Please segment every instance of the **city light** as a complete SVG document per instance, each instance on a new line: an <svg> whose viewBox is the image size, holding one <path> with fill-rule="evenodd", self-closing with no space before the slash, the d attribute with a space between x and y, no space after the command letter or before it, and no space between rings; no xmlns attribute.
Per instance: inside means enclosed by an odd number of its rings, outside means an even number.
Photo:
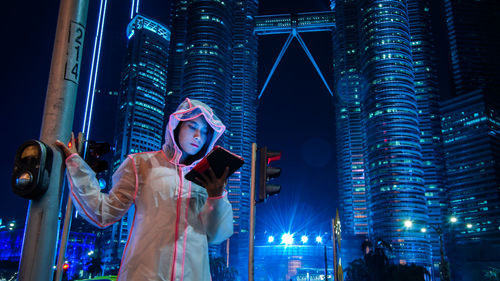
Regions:
<svg viewBox="0 0 500 281"><path fill-rule="evenodd" d="M411 220L407 220L405 221L404 222L404 226L408 228L412 227L413 224Z"/></svg>
<svg viewBox="0 0 500 281"><path fill-rule="evenodd" d="M421 232L426 233L427 231L427 229L425 228L421 228Z"/></svg>
<svg viewBox="0 0 500 281"><path fill-rule="evenodd" d="M469 229L471 229L473 227L471 223L469 223L465 226Z"/></svg>
<svg viewBox="0 0 500 281"><path fill-rule="evenodd" d="M317 236L315 240L316 240L317 243L322 243L322 237L321 236Z"/></svg>
<svg viewBox="0 0 500 281"><path fill-rule="evenodd" d="M308 241L308 237L305 235L304 234L301 238L302 243L307 243Z"/></svg>
<svg viewBox="0 0 500 281"><path fill-rule="evenodd" d="M450 220L451 223L455 223L459 220L455 217L451 217Z"/></svg>
<svg viewBox="0 0 500 281"><path fill-rule="evenodd" d="M275 240L274 236L269 236L267 240L269 244L270 243L271 243L275 241Z"/></svg>
<svg viewBox="0 0 500 281"><path fill-rule="evenodd" d="M281 244L283 244L288 245L293 243L294 239L293 234L287 233L286 233L282 235L281 240L282 241Z"/></svg>

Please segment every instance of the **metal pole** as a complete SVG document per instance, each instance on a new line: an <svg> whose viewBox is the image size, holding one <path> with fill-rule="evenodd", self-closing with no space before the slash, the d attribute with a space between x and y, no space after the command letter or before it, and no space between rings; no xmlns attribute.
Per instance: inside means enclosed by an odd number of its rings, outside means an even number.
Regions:
<svg viewBox="0 0 500 281"><path fill-rule="evenodd" d="M65 256L67 245L68 238L71 226L72 217L73 213L73 208L72 199L70 194L68 191L68 200L67 200L65 216L59 248L59 251L57 259L56 274L54 281L61 281L62 279L63 265L65 260ZM82 155L83 141L83 134L79 132L77 144L78 154ZM65 186L68 186L67 181Z"/></svg>
<svg viewBox="0 0 500 281"><path fill-rule="evenodd" d="M228 238L226 242L226 267L229 268L229 264L230 252L230 238Z"/></svg>
<svg viewBox="0 0 500 281"><path fill-rule="evenodd" d="M75 105L79 79L88 7L88 0L63 0L60 5L49 79L40 136L40 140L51 146L54 151L54 155L48 191L39 199L30 201L25 229L22 253L19 269L19 280L52 280L59 221L59 212L62 193L62 184L63 168L61 155L53 145L56 139L68 140L73 122Z"/></svg>
<svg viewBox="0 0 500 281"><path fill-rule="evenodd" d="M328 273L327 256L327 248L325 243L324 246L324 257L325 273L325 280L328 281Z"/></svg>
<svg viewBox="0 0 500 281"><path fill-rule="evenodd" d="M73 210L72 200L70 195L68 193L68 199L67 203L62 235L60 241L59 251L57 260L56 275L54 281L61 281L62 279L63 266L65 258L65 255L69 233L69 230L71 226L71 221Z"/></svg>
<svg viewBox="0 0 500 281"><path fill-rule="evenodd" d="M333 246L333 254L334 272L334 281L337 281L337 274L338 268L337 264L336 245L336 235L335 228L336 224L335 219L332 219L332 234L333 240L332 238Z"/></svg>
<svg viewBox="0 0 500 281"><path fill-rule="evenodd" d="M254 281L254 244L255 210L255 166L256 158L257 144L252 142L252 153L251 170L250 203L250 220L249 243L249 248L248 271L248 281Z"/></svg>

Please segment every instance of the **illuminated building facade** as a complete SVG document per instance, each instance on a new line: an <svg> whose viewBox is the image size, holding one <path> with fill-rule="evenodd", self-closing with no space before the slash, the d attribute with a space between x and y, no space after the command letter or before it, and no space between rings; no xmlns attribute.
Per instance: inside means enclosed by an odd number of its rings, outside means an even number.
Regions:
<svg viewBox="0 0 500 281"><path fill-rule="evenodd" d="M500 82L500 60L498 51L500 44L497 25L499 4L493 0L469 1L443 0L447 27L453 85L452 94L453 98L444 102L441 109L442 115L443 144L444 148L450 213L458 218L458 222L448 228L449 243L447 249L451 265L452 280L471 280L481 275L490 268L500 266L498 255L500 249L499 178L499 107L498 91Z"/></svg>
<svg viewBox="0 0 500 281"><path fill-rule="evenodd" d="M441 143L441 133L439 103L439 95L436 58L435 45L433 39L433 31L431 27L430 2L426 0L407 0L410 31L415 91L417 103L418 121L420 132L420 142L422 157L422 165L424 185L429 219L428 224L435 226L441 225L446 211L446 197L444 187L444 173ZM436 280L439 280L440 249L439 236L435 231L428 232L432 248L432 258L433 274Z"/></svg>
<svg viewBox="0 0 500 281"><path fill-rule="evenodd" d="M320 240L313 240L313 237L304 238L301 234L296 233L291 237L295 236L295 240L291 239L285 243L284 239L277 237L271 241L269 238L257 234L255 244L254 275L254 280L258 281L279 280L313 281L314 280L326 280L325 275L325 268L326 268L328 280L333 280L333 253L331 237L331 233L325 233Z"/></svg>
<svg viewBox="0 0 500 281"><path fill-rule="evenodd" d="M442 107L442 126L450 213L459 220L456 224L447 228L450 239L449 256L452 267L453 280L470 280L482 273L481 270L485 270L487 265L494 266L500 265L498 254L500 250L500 194L498 188L500 184L500 123L499 104L478 90L443 102Z"/></svg>
<svg viewBox="0 0 500 281"><path fill-rule="evenodd" d="M361 40L363 53L362 58L362 71L366 79L366 97L364 101L368 179L369 185L369 197L370 221L373 237L379 237L392 244L393 248L391 259L398 263L414 263L422 265L430 265L430 248L428 239L417 227L405 228L403 222L410 219L414 225L427 225L428 219L422 165L418 119L417 102L415 92L408 13L406 1L361 1L360 20Z"/></svg>
<svg viewBox="0 0 500 281"><path fill-rule="evenodd" d="M184 0L173 1L173 13L171 19L172 40L170 53L168 94L172 96L172 100L167 106L171 112L177 104L186 97L200 100L211 106L228 128L221 141L222 145L247 159L251 159L251 143L256 141L257 58L257 38L253 33L253 21L258 9L258 1L254 0L236 1L204 0L200 1ZM242 278L246 278L248 262L248 244L250 193L250 162L248 162L236 173L230 177L227 188L229 200L233 206L234 222L234 234L228 242L216 247L211 247L211 254L226 256L229 245L229 265L236 268Z"/></svg>
<svg viewBox="0 0 500 281"><path fill-rule="evenodd" d="M168 48L170 40L170 31L161 24L137 14L127 27L128 45L127 54L122 74L121 89L118 99L118 110L117 127L115 136L116 142L113 168L117 167L128 154L149 151L160 150L164 139L163 134L165 123L165 111Z"/></svg>
<svg viewBox="0 0 500 281"><path fill-rule="evenodd" d="M343 217L343 239L359 242L366 235L372 239L382 239L393 245L393 251L390 258L393 262L405 264L415 263L427 267L431 266L429 237L420 232L420 227L404 228L404 220L411 220L414 225L425 226L429 221L420 135L422 131L429 133L439 125L437 117L429 121L424 130L419 127L420 118L427 118L424 114L420 117L419 110L427 112L431 100L431 109L436 110L434 77L424 72L432 67L431 59L422 55L429 44L422 35L423 30L411 29L412 24L426 28L424 18L416 12L426 8L407 1L347 1L332 1L338 29L334 32L334 83L341 100L337 107L338 160L342 168L339 175L340 183L341 212ZM355 255L356 245L352 245L351 255ZM415 73L415 62L419 67Z"/></svg>
<svg viewBox="0 0 500 281"><path fill-rule="evenodd" d="M365 170L366 158L366 145L363 123L363 112L362 103L364 96L361 86L361 76L359 64L358 12L356 1L337 1L334 8L336 27L333 33L333 67L335 91L340 97L340 101L336 103L336 121L337 153L339 200L342 228L343 245L341 254L344 265L361 256L361 244L368 236L369 230L366 174Z"/></svg>
<svg viewBox="0 0 500 281"><path fill-rule="evenodd" d="M96 243L96 233L73 231L69 235L65 258L69 266L66 272L66 276L71 277L76 276L83 277L84 274L89 266ZM20 260L22 251L24 230L22 225L18 225L14 221L12 227L3 227L0 218L0 262L2 265L2 277L8 278L9 273L16 277L18 270L18 264Z"/></svg>
<svg viewBox="0 0 500 281"><path fill-rule="evenodd" d="M121 88L118 97L118 110L116 123L115 148L112 166L113 171L117 169L120 164L127 155L147 151L155 151L160 150L164 140L165 120L167 69L168 50L170 41L170 30L158 22L137 14L128 25L127 32L128 41L126 58L122 73ZM133 208L118 222L109 227L107 241L112 241L103 249L106 263L118 265L125 246L134 212Z"/></svg>

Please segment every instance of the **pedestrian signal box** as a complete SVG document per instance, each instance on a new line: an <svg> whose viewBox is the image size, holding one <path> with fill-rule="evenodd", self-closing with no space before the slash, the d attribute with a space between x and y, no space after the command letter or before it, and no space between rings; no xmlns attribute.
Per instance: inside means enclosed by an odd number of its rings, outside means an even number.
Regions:
<svg viewBox="0 0 500 281"><path fill-rule="evenodd" d="M38 199L45 193L48 187L52 163L53 153L51 148L43 142L35 140L31 140L22 144L17 150L15 158L11 184L14 193L26 199Z"/></svg>

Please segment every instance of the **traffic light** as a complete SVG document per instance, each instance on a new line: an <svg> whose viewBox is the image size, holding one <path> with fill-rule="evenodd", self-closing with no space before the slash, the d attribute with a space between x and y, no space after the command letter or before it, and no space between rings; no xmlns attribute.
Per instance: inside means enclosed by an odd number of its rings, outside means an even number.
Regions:
<svg viewBox="0 0 500 281"><path fill-rule="evenodd" d="M259 198L258 202L262 202L266 200L270 196L278 194L280 192L281 186L272 184L266 184L270 180L279 177L281 173L281 168L274 167L270 167L269 164L274 161L280 160L281 156L281 152L273 151L268 151L266 147L260 148L259 185Z"/></svg>
<svg viewBox="0 0 500 281"><path fill-rule="evenodd" d="M108 161L101 159L101 156L111 151L110 143L104 142L98 142L89 140L87 143L87 152L85 158L85 160L90 167L97 173L102 172L108 169Z"/></svg>
<svg viewBox="0 0 500 281"><path fill-rule="evenodd" d="M51 173L53 152L51 148L43 142L35 140L31 140L22 144L18 149L16 153L11 183L13 192L22 197L28 199L38 199L45 193L48 187L50 174Z"/></svg>

